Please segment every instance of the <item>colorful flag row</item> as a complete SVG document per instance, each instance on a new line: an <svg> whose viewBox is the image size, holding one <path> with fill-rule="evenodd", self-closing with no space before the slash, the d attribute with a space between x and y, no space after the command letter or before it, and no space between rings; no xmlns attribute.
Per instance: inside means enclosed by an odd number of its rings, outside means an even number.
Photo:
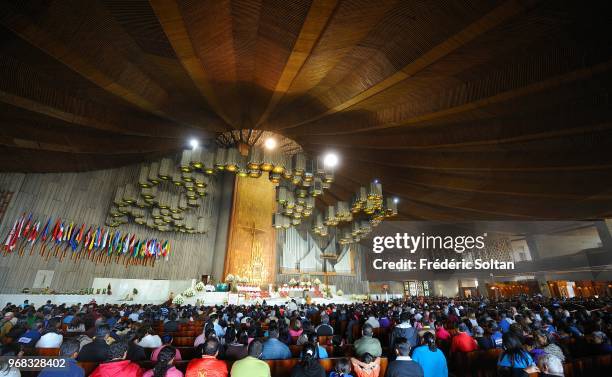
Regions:
<svg viewBox="0 0 612 377"><path fill-rule="evenodd" d="M85 223L79 227L77 223L65 221L58 218L53 222L51 217L45 222L41 220L34 220L32 214L24 214L16 220L5 240L4 245L4 253L11 253L16 247L18 242L22 242L20 254L27 245L33 247L40 242L45 248L48 243L55 244L57 248L65 246L64 251L69 248L75 253L79 253L83 251L105 253L109 255L122 255L135 258L158 258L163 257L167 259L170 255L171 246L168 240L148 239L139 239L136 234L130 233L122 234L120 230L112 230L108 228L92 226L86 227Z"/></svg>

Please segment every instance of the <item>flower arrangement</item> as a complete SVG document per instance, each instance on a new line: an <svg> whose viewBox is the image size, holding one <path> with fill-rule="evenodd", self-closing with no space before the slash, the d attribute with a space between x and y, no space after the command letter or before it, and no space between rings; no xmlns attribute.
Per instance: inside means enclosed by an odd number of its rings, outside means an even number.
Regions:
<svg viewBox="0 0 612 377"><path fill-rule="evenodd" d="M184 303L184 299L182 295L180 294L173 299L173 304L180 305L182 305Z"/></svg>
<svg viewBox="0 0 612 377"><path fill-rule="evenodd" d="M316 278L313 283L315 285L321 285L321 281L317 278Z"/></svg>
<svg viewBox="0 0 612 377"><path fill-rule="evenodd" d="M241 277L239 281L241 283L245 284L249 282L248 278L246 277Z"/></svg>
<svg viewBox="0 0 612 377"><path fill-rule="evenodd" d="M235 278L235 276L231 274L228 274L225 279L225 282L229 283L234 282Z"/></svg>
<svg viewBox="0 0 612 377"><path fill-rule="evenodd" d="M324 290L325 295L324 296L328 298L332 298L332 294L331 289L329 286L326 286Z"/></svg>
<svg viewBox="0 0 612 377"><path fill-rule="evenodd" d="M198 282L195 286L195 290L199 292L202 292L205 288L205 287L204 283L200 281L201 282Z"/></svg>
<svg viewBox="0 0 612 377"><path fill-rule="evenodd" d="M337 290L336 293L337 296L343 296L343 294L344 294L342 290Z"/></svg>
<svg viewBox="0 0 612 377"><path fill-rule="evenodd" d="M182 294L182 296L187 297L193 297L195 294L195 292L193 288L187 288Z"/></svg>
<svg viewBox="0 0 612 377"><path fill-rule="evenodd" d="M289 285L292 286L296 286L298 284L296 280L292 278L289 282Z"/></svg>

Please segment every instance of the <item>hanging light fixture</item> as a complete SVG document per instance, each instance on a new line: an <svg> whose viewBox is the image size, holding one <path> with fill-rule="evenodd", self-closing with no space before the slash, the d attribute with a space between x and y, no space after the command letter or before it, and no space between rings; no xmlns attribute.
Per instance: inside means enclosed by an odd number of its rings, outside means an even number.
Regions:
<svg viewBox="0 0 612 377"><path fill-rule="evenodd" d="M149 187L151 186L151 182L149 182L148 178L149 170L149 166L144 164L140 166L139 174L138 183L140 187Z"/></svg>
<svg viewBox="0 0 612 377"><path fill-rule="evenodd" d="M192 171L191 170L191 155L192 151L190 150L184 150L181 157L180 166L181 171L186 172Z"/></svg>
<svg viewBox="0 0 612 377"><path fill-rule="evenodd" d="M268 173L268 178L276 187L277 212L274 216L275 227L282 228L299 225L302 221L315 213L315 223L319 221L318 226L313 226L321 236L327 236L330 228L342 224L342 229L348 229L350 237L338 230L332 233L345 242L357 242L363 235L364 223L372 228L388 217L397 214L397 201L383 197L381 184L376 180L368 187L361 187L349 203L341 201L327 208L323 215L316 213L315 198L322 195L334 181L334 173L339 161L338 154L330 153L308 159L296 143L285 138L281 143L268 131L250 131L246 133L237 131L217 139L217 147L200 148L199 142L190 149L182 151L178 162L168 157L139 167L137 183L141 190L140 196L134 185L118 188L114 200L115 204L109 211L108 222L119 223L133 217L135 223L150 225L155 229L171 230L185 233L202 233L197 222L187 228L184 214L194 215L202 204L209 184L209 177L217 171L227 170L241 177L259 178L264 170ZM153 210L163 212L155 225L148 221ZM257 132L263 132L264 136L259 143L261 135ZM205 217L197 214L196 219ZM287 146L293 146L290 153ZM165 181L171 182L169 188ZM115 219L121 217L121 221Z"/></svg>
<svg viewBox="0 0 612 377"><path fill-rule="evenodd" d="M230 172L236 172L238 169L240 165L241 160L241 156L239 150L236 148L231 148L227 150L227 154L225 160L225 169Z"/></svg>
<svg viewBox="0 0 612 377"><path fill-rule="evenodd" d="M170 180L172 176L173 170L173 163L172 159L168 158L163 158L160 162L159 166L158 177L159 178L163 180Z"/></svg>
<svg viewBox="0 0 612 377"><path fill-rule="evenodd" d="M262 149L255 146L253 146L250 148L247 166L248 169L255 170L260 170L261 165L263 162L263 151Z"/></svg>
<svg viewBox="0 0 612 377"><path fill-rule="evenodd" d="M217 148L215 154L214 165L216 170L224 170L226 165L226 159L227 149L223 148Z"/></svg>

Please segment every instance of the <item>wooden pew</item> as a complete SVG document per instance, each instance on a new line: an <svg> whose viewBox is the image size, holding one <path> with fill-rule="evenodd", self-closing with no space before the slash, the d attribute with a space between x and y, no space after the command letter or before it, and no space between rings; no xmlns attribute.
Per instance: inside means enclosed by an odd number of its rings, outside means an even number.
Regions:
<svg viewBox="0 0 612 377"><path fill-rule="evenodd" d="M36 348L36 355L41 356L53 357L61 355L60 354L60 349L58 348Z"/></svg>

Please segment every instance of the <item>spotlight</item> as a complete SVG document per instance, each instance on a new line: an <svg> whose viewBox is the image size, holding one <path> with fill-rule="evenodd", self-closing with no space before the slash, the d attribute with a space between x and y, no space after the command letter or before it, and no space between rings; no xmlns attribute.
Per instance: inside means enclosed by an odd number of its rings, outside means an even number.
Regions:
<svg viewBox="0 0 612 377"><path fill-rule="evenodd" d="M323 160L324 164L324 166L332 168L336 166L338 164L339 160L338 156L334 153L329 153L325 155Z"/></svg>
<svg viewBox="0 0 612 377"><path fill-rule="evenodd" d="M191 139L190 139L189 143L192 148L193 149L197 149L199 146L199 141L197 139L193 138Z"/></svg>
<svg viewBox="0 0 612 377"><path fill-rule="evenodd" d="M379 180L378 179L374 179L373 183L378 184L379 182Z"/></svg>
<svg viewBox="0 0 612 377"><path fill-rule="evenodd" d="M275 139L273 138L270 138L266 139L264 144L266 149L271 150L275 149L277 145L277 143Z"/></svg>
<svg viewBox="0 0 612 377"><path fill-rule="evenodd" d="M393 201L395 204L399 203L399 198L398 197L394 197L393 200Z"/></svg>

